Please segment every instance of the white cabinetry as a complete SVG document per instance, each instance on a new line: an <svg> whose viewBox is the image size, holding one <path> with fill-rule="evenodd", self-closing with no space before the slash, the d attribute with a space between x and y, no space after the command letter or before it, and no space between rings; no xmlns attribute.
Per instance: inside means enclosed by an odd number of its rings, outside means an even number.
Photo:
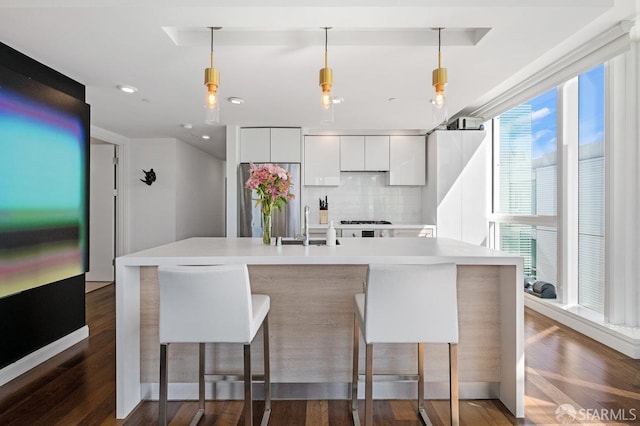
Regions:
<svg viewBox="0 0 640 426"><path fill-rule="evenodd" d="M364 140L364 136L340 136L340 171L365 171Z"/></svg>
<svg viewBox="0 0 640 426"><path fill-rule="evenodd" d="M340 136L340 171L389 171L389 136Z"/></svg>
<svg viewBox="0 0 640 426"><path fill-rule="evenodd" d="M304 169L304 184L308 186L312 185L317 186L336 186L340 184L340 136L305 136Z"/></svg>
<svg viewBox="0 0 640 426"><path fill-rule="evenodd" d="M479 245L485 245L488 234L487 215L490 203L491 185L490 175L491 163L490 138L485 138L485 131L462 130L464 131L435 131L428 137L427 150L427 184L423 191L422 203L423 221L436 224L439 237L452 238Z"/></svg>
<svg viewBox="0 0 640 426"><path fill-rule="evenodd" d="M286 163L299 163L301 160L301 129L297 128L242 128L240 135L240 162L263 162Z"/></svg>
<svg viewBox="0 0 640 426"><path fill-rule="evenodd" d="M389 171L389 154L390 156L389 147L389 136L365 136L365 170L372 171Z"/></svg>
<svg viewBox="0 0 640 426"><path fill-rule="evenodd" d="M425 136L391 136L389 147L389 162L388 185L424 185L426 172L425 168L426 164L425 151Z"/></svg>
<svg viewBox="0 0 640 426"><path fill-rule="evenodd" d="M271 151L271 160L269 161L280 163L297 163L301 162L301 129L297 128L271 128L271 143L270 147Z"/></svg>
<svg viewBox="0 0 640 426"><path fill-rule="evenodd" d="M242 128L240 132L240 161L244 163L253 161L254 162L267 162L271 161L270 144L270 128Z"/></svg>

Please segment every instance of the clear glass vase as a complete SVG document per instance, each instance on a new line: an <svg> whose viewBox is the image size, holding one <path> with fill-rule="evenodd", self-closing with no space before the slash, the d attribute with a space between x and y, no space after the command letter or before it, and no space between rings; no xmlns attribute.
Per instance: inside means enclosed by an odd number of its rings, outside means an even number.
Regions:
<svg viewBox="0 0 640 426"><path fill-rule="evenodd" d="M271 245L272 227L272 221L271 212L262 211L262 221L263 237L262 237L264 245Z"/></svg>

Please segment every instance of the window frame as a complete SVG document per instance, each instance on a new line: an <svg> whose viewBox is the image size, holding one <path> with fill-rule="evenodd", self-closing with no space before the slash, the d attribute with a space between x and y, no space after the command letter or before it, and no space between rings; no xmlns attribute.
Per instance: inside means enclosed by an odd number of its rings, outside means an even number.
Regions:
<svg viewBox="0 0 640 426"><path fill-rule="evenodd" d="M578 260L579 240L578 226L579 152L578 128L579 124L578 107L578 75L555 87L557 91L557 168L556 215L514 215L498 213L500 198L499 177L500 135L499 116L492 118L487 124L492 126L492 201L491 212L488 216L489 228L489 248L499 248L500 239L499 224L517 224L535 227L546 227L555 228L557 233L557 249L556 282L558 302L565 305L579 305L578 294L578 276L579 264ZM610 93L608 87L608 61L604 61L605 79L604 83L605 97L605 129L604 142L607 147L610 132L607 131L607 118ZM606 317L608 304L607 299L609 293L606 276L604 286L605 299L604 304ZM606 204L608 188L605 177L605 203ZM605 149L605 176L607 163ZM607 241L605 237L605 253L607 250ZM605 204L605 215L607 210Z"/></svg>

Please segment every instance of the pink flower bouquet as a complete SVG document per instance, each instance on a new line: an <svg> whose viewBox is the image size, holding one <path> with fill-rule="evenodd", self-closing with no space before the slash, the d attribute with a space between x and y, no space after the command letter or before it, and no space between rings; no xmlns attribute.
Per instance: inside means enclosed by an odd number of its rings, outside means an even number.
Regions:
<svg viewBox="0 0 640 426"><path fill-rule="evenodd" d="M256 191L259 197L257 202L261 207L263 214L270 215L274 206L280 211L283 203L287 203L295 197L290 191L292 186L292 179L290 173L278 165L272 164L264 164L256 165L251 162L250 176L245 184L245 188Z"/></svg>

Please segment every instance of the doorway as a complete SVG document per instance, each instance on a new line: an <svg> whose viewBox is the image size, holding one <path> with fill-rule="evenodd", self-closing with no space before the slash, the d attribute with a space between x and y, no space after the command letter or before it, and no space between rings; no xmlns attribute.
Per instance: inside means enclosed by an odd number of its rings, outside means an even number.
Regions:
<svg viewBox="0 0 640 426"><path fill-rule="evenodd" d="M90 148L90 187L89 191L90 209L89 236L89 270L86 275L86 293L114 282L114 265L116 241L116 216L115 212L116 204L116 179L117 155L116 146L96 139L92 138Z"/></svg>

